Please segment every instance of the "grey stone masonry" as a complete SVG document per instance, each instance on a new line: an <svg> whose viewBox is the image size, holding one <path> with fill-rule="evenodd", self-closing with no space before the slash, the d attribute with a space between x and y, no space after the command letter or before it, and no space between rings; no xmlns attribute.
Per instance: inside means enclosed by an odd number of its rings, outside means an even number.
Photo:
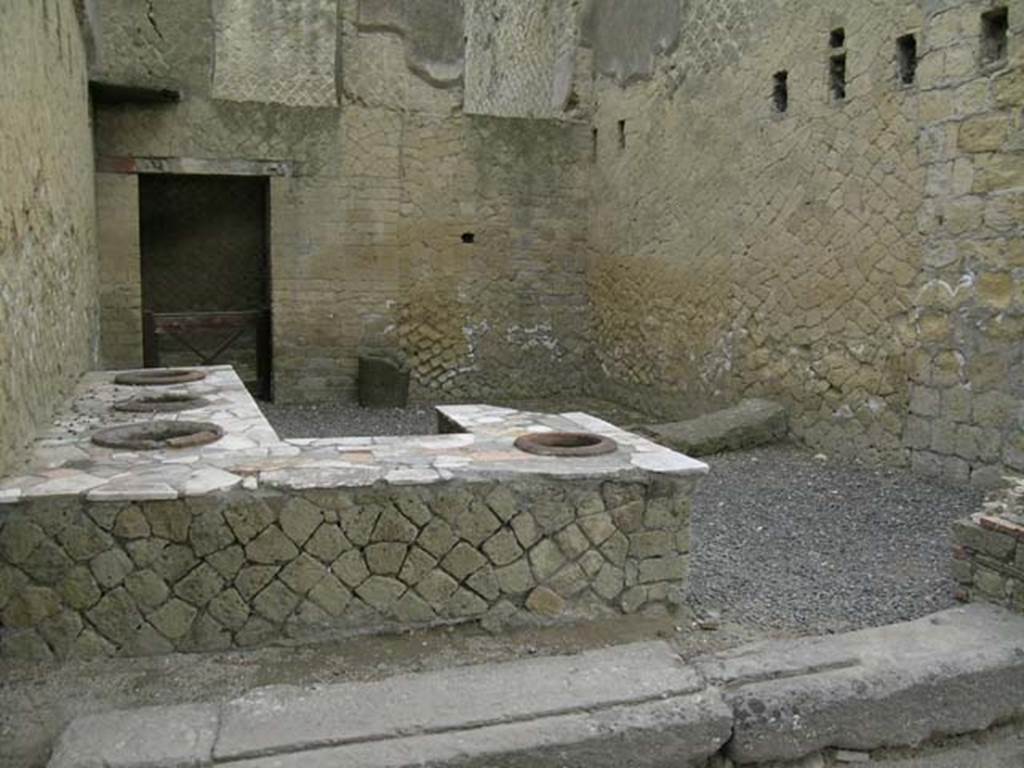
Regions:
<svg viewBox="0 0 1024 768"><path fill-rule="evenodd" d="M105 373L88 377L67 418L38 442L27 473L0 483L0 655L40 659L217 650L283 641L320 641L351 633L484 620L489 627L626 613L680 602L688 578L691 497L707 466L583 414L543 415L485 406L444 408L444 417L467 432L419 437L279 441L230 368L215 368L198 390L212 402L201 416L223 427L226 436L209 446L148 452L114 451L89 444L90 431L113 418L105 404L121 395ZM514 438L526 432L589 430L615 439L616 452L592 458L535 456L513 448Z"/></svg>
<svg viewBox="0 0 1024 768"><path fill-rule="evenodd" d="M102 654L135 655L242 647L277 640L319 640L349 632L489 619L517 623L638 611L650 603L667 604L683 599L689 554L679 533L689 527L694 480L683 478L629 481L519 479L502 482L283 491L233 491L183 499L128 502L92 502L82 499L34 499L6 506L0 532L0 653L41 658Z"/></svg>
<svg viewBox="0 0 1024 768"><path fill-rule="evenodd" d="M954 533L953 574L959 586L957 596L961 601L978 601L994 603L1024 613L1024 517L1007 513L999 514L979 513L955 524Z"/></svg>

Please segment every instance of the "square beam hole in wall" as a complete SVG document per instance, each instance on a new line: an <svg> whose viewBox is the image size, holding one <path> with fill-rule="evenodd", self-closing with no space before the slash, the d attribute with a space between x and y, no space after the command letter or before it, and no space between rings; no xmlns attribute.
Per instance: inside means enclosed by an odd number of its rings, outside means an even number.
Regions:
<svg viewBox="0 0 1024 768"><path fill-rule="evenodd" d="M841 27L831 31L829 37L829 44L831 48L843 48L845 45L845 29Z"/></svg>
<svg viewBox="0 0 1024 768"><path fill-rule="evenodd" d="M1008 9L1004 6L1000 6L982 14L981 19L981 58L983 64L992 64L1004 61L1007 55L1008 31Z"/></svg>
<svg viewBox="0 0 1024 768"><path fill-rule="evenodd" d="M845 100L847 91L846 86L846 53L831 55L829 67L830 86L833 102L839 102Z"/></svg>
<svg viewBox="0 0 1024 768"><path fill-rule="evenodd" d="M774 74L773 79L773 105L777 113L785 113L788 109L788 71L781 71Z"/></svg>
<svg viewBox="0 0 1024 768"><path fill-rule="evenodd" d="M897 38L897 58L899 82L904 85L910 85L915 82L917 65L917 44L915 35L909 34Z"/></svg>

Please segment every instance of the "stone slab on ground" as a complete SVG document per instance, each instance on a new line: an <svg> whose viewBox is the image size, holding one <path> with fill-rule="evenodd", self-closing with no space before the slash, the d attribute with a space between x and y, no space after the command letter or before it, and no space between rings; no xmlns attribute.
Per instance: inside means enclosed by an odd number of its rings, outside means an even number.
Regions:
<svg viewBox="0 0 1024 768"><path fill-rule="evenodd" d="M205 739L178 764L179 749L165 763L155 761L142 729L134 728L125 740L122 713L78 719L66 730L50 764L51 768L157 768L222 764L248 768L335 766L471 765L502 755L502 765L559 766L620 766L622 748L643 753L634 766L684 766L689 759L701 760L718 751L730 734L731 716L717 691L706 691L700 677L663 642L633 644L577 654L452 669L440 672L400 676L373 683L352 683L305 689L281 686L259 689L220 707L217 739ZM171 713L189 722L209 715L209 707L198 705L174 714L161 707L141 709L131 715L157 735L162 723Z"/></svg>
<svg viewBox="0 0 1024 768"><path fill-rule="evenodd" d="M74 720L63 734L55 749L49 765L100 768L111 766L130 766L134 768L178 768L208 764L218 730L219 708L215 705L150 706L133 711L87 716Z"/></svg>
<svg viewBox="0 0 1024 768"><path fill-rule="evenodd" d="M735 717L733 737L728 746L728 755L739 764L795 759L829 747L861 751L919 744L937 736L983 731L1004 719L1024 715L1024 620L1004 610L978 605L938 613L920 620L834 636L760 644L694 662L710 684L721 687Z"/></svg>
<svg viewBox="0 0 1024 768"><path fill-rule="evenodd" d="M385 740L406 734L465 729L681 696L701 691L704 685L693 669L686 668L666 644L654 642L586 652L577 656L539 658L486 667L464 667L428 673L399 676L376 682L331 685L312 691L295 687L262 688L225 705L222 713L220 733L213 754L220 761L321 745Z"/></svg>
<svg viewBox="0 0 1024 768"><path fill-rule="evenodd" d="M687 768L703 767L708 757L718 751L728 737L732 715L718 697L698 694L592 711L582 711L519 722L506 722L480 728L407 736L381 742L362 742L344 746L225 763L233 768L398 768L405 765L426 768L457 765L461 768Z"/></svg>
<svg viewBox="0 0 1024 768"><path fill-rule="evenodd" d="M49 768L163 768L174 765L250 768L304 768L434 766L483 766L599 768L603 766L701 767L715 754L745 766L800 759L834 749L863 751L914 748L939 736L981 732L1024 715L1024 618L994 606L972 605L904 624L828 637L758 644L684 663L663 643L643 643L567 656L485 665L397 677L375 683L355 683L304 689L283 687L256 690L217 709L217 736L209 736L210 706L155 708L89 717L73 722L62 737ZM191 751L181 760L182 746L168 744L166 732L195 722ZM161 745L168 745L168 755L156 754Z"/></svg>
<svg viewBox="0 0 1024 768"><path fill-rule="evenodd" d="M706 456L728 450L736 450L776 442L785 438L788 430L787 412L784 407L772 401L761 399L746 399L733 407L685 421L645 425L638 429L662 444L692 456Z"/></svg>

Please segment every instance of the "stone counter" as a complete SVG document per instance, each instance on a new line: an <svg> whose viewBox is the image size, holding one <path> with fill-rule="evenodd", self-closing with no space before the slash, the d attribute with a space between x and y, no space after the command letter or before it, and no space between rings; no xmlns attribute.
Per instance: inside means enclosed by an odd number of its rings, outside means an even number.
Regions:
<svg viewBox="0 0 1024 768"><path fill-rule="evenodd" d="M352 633L480 620L492 626L627 613L680 601L686 581L690 541L690 507L694 486L707 467L584 414L544 415L484 406L454 406L441 409L446 420L468 432L418 437L279 440L230 369L211 369L207 380L180 389L203 393L211 404L181 415L190 420L212 421L225 430L225 438L208 446L142 453L118 452L93 446L88 439L98 426L133 420L108 409L127 392L111 384L111 374L90 374L55 428L41 437L24 471L0 484L0 649L3 654L41 658L212 650L282 641L317 641ZM544 458L516 450L511 443L520 433L585 429L615 439L617 452L590 458Z"/></svg>

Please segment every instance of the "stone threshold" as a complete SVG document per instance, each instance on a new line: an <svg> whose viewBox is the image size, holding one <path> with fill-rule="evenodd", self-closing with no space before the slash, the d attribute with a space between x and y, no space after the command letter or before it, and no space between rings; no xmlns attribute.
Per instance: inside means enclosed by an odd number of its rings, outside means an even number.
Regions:
<svg viewBox="0 0 1024 768"><path fill-rule="evenodd" d="M225 765L234 768L396 768L404 766L658 767L725 765L728 759L744 766L796 760L832 749L860 752L917 746L941 736L975 733L1024 715L1024 618L991 606L971 605L902 624L832 636L757 644L685 663L664 643L640 643L584 653L399 676L381 681L302 688L286 686L263 688L223 704L152 707L89 716L73 721L58 742L48 768L146 768Z"/></svg>
<svg viewBox="0 0 1024 768"><path fill-rule="evenodd" d="M238 488L295 490L369 487L375 485L427 485L454 480L482 482L530 476L561 479L588 478L632 480L654 475L687 476L706 474L707 465L584 413L540 414L482 404L438 407L440 416L463 433L424 436L356 437L281 440L230 366L205 367L206 379L172 387L131 387L114 384L115 371L86 373L52 426L38 437L23 468L14 476L0 479L0 504L39 499L82 497L90 501L155 501L206 495ZM99 428L157 419L211 422L224 430L224 437L206 446L149 451L130 451L95 446L90 438ZM527 432L589 431L615 440L619 450L604 456L566 458L530 455L513 447L515 438ZM179 413L145 414L114 411L114 402L142 394L182 393L206 398L205 406Z"/></svg>

